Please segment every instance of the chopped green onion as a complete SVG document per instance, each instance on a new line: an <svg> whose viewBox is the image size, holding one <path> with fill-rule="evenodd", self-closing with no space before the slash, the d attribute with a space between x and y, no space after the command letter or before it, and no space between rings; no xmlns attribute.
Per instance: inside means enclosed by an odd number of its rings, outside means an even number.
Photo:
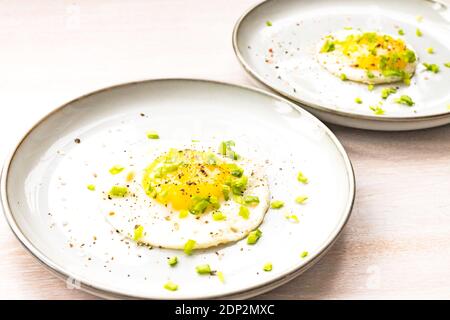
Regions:
<svg viewBox="0 0 450 320"><path fill-rule="evenodd" d="M271 27L272 25L271 21L266 21L266 26Z"/></svg>
<svg viewBox="0 0 450 320"><path fill-rule="evenodd" d="M95 191L96 187L95 189L95 185L91 184L88 184L90 185L87 185L87 189L91 191Z"/></svg>
<svg viewBox="0 0 450 320"><path fill-rule="evenodd" d="M286 219L291 220L293 221L291 222L298 223L299 223L299 219L298 219L297 215L293 214L286 214L285 217Z"/></svg>
<svg viewBox="0 0 450 320"><path fill-rule="evenodd" d="M327 40L324 45L321 49L320 53L321 52L331 52L335 50L335 44L332 42Z"/></svg>
<svg viewBox="0 0 450 320"><path fill-rule="evenodd" d="M433 48L432 47L428 47L430 48L427 48L427 53L432 54L436 53L435 52Z"/></svg>
<svg viewBox="0 0 450 320"><path fill-rule="evenodd" d="M297 176L297 180L302 183L305 184L309 183L308 182L308 178L305 177L301 171L300 170Z"/></svg>
<svg viewBox="0 0 450 320"><path fill-rule="evenodd" d="M221 271L217 271L216 274L220 282L223 283L225 282L225 279L223 273Z"/></svg>
<svg viewBox="0 0 450 320"><path fill-rule="evenodd" d="M383 115L385 112L381 107L377 106L370 106L369 108L377 115Z"/></svg>
<svg viewBox="0 0 450 320"><path fill-rule="evenodd" d="M254 206L260 203L259 197L250 195L247 195L243 197L244 202L246 205L253 206Z"/></svg>
<svg viewBox="0 0 450 320"><path fill-rule="evenodd" d="M403 104L409 106L413 106L415 104L413 100L409 96L405 95L403 95L399 98L395 99L395 102L399 104Z"/></svg>
<svg viewBox="0 0 450 320"><path fill-rule="evenodd" d="M248 237L247 238L247 244L252 245L254 245L259 239L262 235L262 232L258 229L249 233Z"/></svg>
<svg viewBox="0 0 450 320"><path fill-rule="evenodd" d="M116 165L111 168L110 168L109 172L113 175L115 175L123 171L124 169L124 167L119 165Z"/></svg>
<svg viewBox="0 0 450 320"><path fill-rule="evenodd" d="M433 72L433 73L437 73L439 72L439 68L436 64L432 64L424 63L423 64L426 68L427 70Z"/></svg>
<svg viewBox="0 0 450 320"><path fill-rule="evenodd" d="M160 138L158 133L155 131L147 131L147 133L146 134L148 139L158 139Z"/></svg>
<svg viewBox="0 0 450 320"><path fill-rule="evenodd" d="M189 239L185 244L184 247L184 253L188 255L191 255L194 248L196 244L196 241L194 240Z"/></svg>
<svg viewBox="0 0 450 320"><path fill-rule="evenodd" d="M369 79L373 79L375 76L371 71L367 71L367 73L366 74Z"/></svg>
<svg viewBox="0 0 450 320"><path fill-rule="evenodd" d="M137 241L141 239L143 235L144 231L144 227L140 225L136 225L134 229L134 235L133 240Z"/></svg>
<svg viewBox="0 0 450 320"><path fill-rule="evenodd" d="M361 104L363 102L361 98L360 97L356 97L358 98L355 98L355 102L359 104Z"/></svg>
<svg viewBox="0 0 450 320"><path fill-rule="evenodd" d="M348 79L346 75L347 74L343 74L343 72L340 76L340 78L342 81L346 81Z"/></svg>
<svg viewBox="0 0 450 320"><path fill-rule="evenodd" d="M299 196L297 197L296 197L295 201L297 202L295 203L301 204L306 203L304 202L308 200L308 197L306 196Z"/></svg>
<svg viewBox="0 0 450 320"><path fill-rule="evenodd" d="M216 211L214 212L213 212L212 216L214 221L219 221L226 220L226 216L221 212L220 211Z"/></svg>
<svg viewBox="0 0 450 320"><path fill-rule="evenodd" d="M284 202L280 200L274 200L273 202L272 200L271 207L273 209L279 209L283 207L284 206Z"/></svg>
<svg viewBox="0 0 450 320"><path fill-rule="evenodd" d="M168 258L168 262L169 266L173 267L174 266L178 263L178 260L177 256L173 256L173 257Z"/></svg>
<svg viewBox="0 0 450 320"><path fill-rule="evenodd" d="M178 285L170 281L168 281L164 286L165 289L170 291L174 291L178 290Z"/></svg>
<svg viewBox="0 0 450 320"><path fill-rule="evenodd" d="M263 270L267 272L273 271L272 270L272 263L267 263L263 266Z"/></svg>
<svg viewBox="0 0 450 320"><path fill-rule="evenodd" d="M381 93L381 94L382 99L386 99L390 96L389 95L393 94L397 92L397 89L395 87L392 87L388 88L384 88Z"/></svg>
<svg viewBox="0 0 450 320"><path fill-rule="evenodd" d="M242 177L235 179L230 183L231 190L234 195L242 195L245 190L247 187L248 179L247 177L243 175Z"/></svg>
<svg viewBox="0 0 450 320"><path fill-rule="evenodd" d="M109 195L113 197L125 197L128 193L128 188L124 186L113 186L109 192Z"/></svg>
<svg viewBox="0 0 450 320"><path fill-rule="evenodd" d="M308 256L308 252L306 251L305 251L301 253L300 257L303 258L307 257Z"/></svg>
<svg viewBox="0 0 450 320"><path fill-rule="evenodd" d="M373 84L369 84L368 86L368 90L371 91L373 91L374 87L374 85Z"/></svg>
<svg viewBox="0 0 450 320"><path fill-rule="evenodd" d="M239 155L231 149L235 146L235 142L230 140L228 141L224 141L220 143L219 148L219 154L220 154L229 158L233 160L237 160L239 159Z"/></svg>
<svg viewBox="0 0 450 320"><path fill-rule="evenodd" d="M418 27L416 30L416 36L421 37L422 37L423 33L422 32Z"/></svg>
<svg viewBox="0 0 450 320"><path fill-rule="evenodd" d="M405 33L403 29L399 29L398 32L399 35L405 35Z"/></svg>
<svg viewBox="0 0 450 320"><path fill-rule="evenodd" d="M222 191L224 196L224 198L227 202L230 198L231 187L227 185L223 185L222 187Z"/></svg>
<svg viewBox="0 0 450 320"><path fill-rule="evenodd" d="M209 264L206 264L202 265L196 266L196 270L198 274L204 275L207 274L211 274L211 269Z"/></svg>
<svg viewBox="0 0 450 320"><path fill-rule="evenodd" d="M239 212L239 216L240 216L245 219L247 220L249 218L250 212L248 208L244 206L241 206Z"/></svg>
<svg viewBox="0 0 450 320"><path fill-rule="evenodd" d="M448 68L450 68L450 62L446 62L448 63L444 63L444 66Z"/></svg>
<svg viewBox="0 0 450 320"><path fill-rule="evenodd" d="M179 218L180 218L182 219L187 217L189 213L189 211L187 210L180 210L179 214Z"/></svg>

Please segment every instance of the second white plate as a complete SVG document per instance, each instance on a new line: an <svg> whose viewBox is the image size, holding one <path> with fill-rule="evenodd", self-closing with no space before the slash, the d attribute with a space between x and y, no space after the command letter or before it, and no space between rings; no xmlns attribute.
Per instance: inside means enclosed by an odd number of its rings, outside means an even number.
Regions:
<svg viewBox="0 0 450 320"><path fill-rule="evenodd" d="M450 123L450 69L443 64L450 62L450 12L447 6L439 2L420 0L407 0L395 1L349 0L339 1L317 0L286 0L280 1L268 0L252 8L237 22L233 36L233 44L237 57L247 71L255 78L270 88L300 104L323 120L346 126L377 130L409 130L426 128ZM341 80L329 73L318 64L315 57L318 43L323 36L346 27L357 29L378 31L397 35L399 28L405 31L404 39L417 50L420 64L410 86L399 85L398 95L405 94L411 96L416 103L413 108L389 102L384 103L385 114L380 116L374 114L370 107L380 102L380 92L384 86L380 85L370 92L365 85ZM434 63L440 67L440 72L436 74L424 71L423 62ZM354 97L361 97L364 104L357 104ZM423 32L422 38L415 35L418 28ZM430 55L427 51L430 46L436 52Z"/></svg>

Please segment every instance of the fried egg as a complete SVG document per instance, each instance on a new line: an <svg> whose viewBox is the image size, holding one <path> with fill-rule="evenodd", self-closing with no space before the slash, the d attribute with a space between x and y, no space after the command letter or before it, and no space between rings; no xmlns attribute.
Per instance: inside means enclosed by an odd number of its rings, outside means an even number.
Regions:
<svg viewBox="0 0 450 320"><path fill-rule="evenodd" d="M376 32L364 32L352 30L343 30L324 37L318 47L317 58L318 62L327 70L334 75L344 80L348 80L370 84L376 84L396 82L402 80L406 82L413 76L418 62L416 53L413 48L402 39L387 34Z"/></svg>
<svg viewBox="0 0 450 320"><path fill-rule="evenodd" d="M242 239L261 224L268 209L270 199L268 181L262 165L246 158L237 156L230 148L230 142L221 144L224 148L222 153L209 150L185 149L170 149L156 157L141 173L137 173L133 180L124 186L116 185L116 189L122 187L125 192L109 194L110 213L107 215L107 219L117 232L144 245L174 249L183 249L188 241L195 243L194 249L208 248Z"/></svg>

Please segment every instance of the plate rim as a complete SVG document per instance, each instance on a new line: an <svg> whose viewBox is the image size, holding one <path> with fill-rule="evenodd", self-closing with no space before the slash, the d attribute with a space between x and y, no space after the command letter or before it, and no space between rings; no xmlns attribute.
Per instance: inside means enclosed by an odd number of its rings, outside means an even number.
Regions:
<svg viewBox="0 0 450 320"><path fill-rule="evenodd" d="M120 83L108 86L89 92L62 104L49 112L33 124L18 141L6 158L0 174L0 200L7 223L15 236L26 250L41 264L59 278L64 280L73 279L79 281L81 290L100 297L112 299L202 299L224 299L249 298L269 291L295 278L315 264L332 246L336 241L349 220L355 202L356 188L355 173L350 159L345 149L333 132L320 120L297 104L275 94L258 88L222 81L198 78L168 77L170 78L153 78ZM55 263L33 244L25 235L20 228L14 217L13 211L10 206L6 189L10 172L10 168L20 147L34 131L38 127L50 117L77 102L94 95L119 88L148 83L168 81L192 82L226 86L259 94L288 104L298 112L307 116L320 127L331 140L344 162L348 180L349 194L342 218L319 249L306 263L290 271L256 285L241 289L233 290L225 294L194 295L179 297L170 297L154 295L137 295L119 291L86 279L66 270L63 266Z"/></svg>
<svg viewBox="0 0 450 320"><path fill-rule="evenodd" d="M250 13L269 2L275 2L278 0L263 0L263 1L252 6L241 15L235 23L232 34L232 44L235 55L240 64L246 72L249 75L265 87L290 100L295 103L311 108L319 112L324 112L335 116L339 116L356 120L368 120L378 122L385 122L389 123L396 122L418 122L443 119L450 117L450 110L432 114L407 117L379 116L358 114L334 109L330 107L326 107L315 103L308 102L282 90L280 90L271 85L267 82L247 63L238 47L238 35L241 25ZM450 7L446 4L439 0L421 0L425 2L437 3L444 6L448 11Z"/></svg>

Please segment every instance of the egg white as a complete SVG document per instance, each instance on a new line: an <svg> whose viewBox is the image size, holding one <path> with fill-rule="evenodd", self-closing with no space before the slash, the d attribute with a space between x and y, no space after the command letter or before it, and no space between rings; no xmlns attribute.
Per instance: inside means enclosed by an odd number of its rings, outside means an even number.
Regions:
<svg viewBox="0 0 450 320"><path fill-rule="evenodd" d="M347 36L363 34L363 31L353 30L340 30L323 38L321 42L318 44L316 58L320 65L324 67L329 72L339 78L342 74L346 74L347 80L369 84L377 84L397 82L403 80L403 78L399 76L386 76L381 72L376 70L372 71L374 78L369 78L366 70L360 68L354 67L355 61L354 59L345 55L341 51L337 50L329 52L321 52L321 49L327 40L327 39L344 40ZM418 62L418 58L416 61L411 63L407 63L403 71L409 74L414 74ZM411 46L407 42L402 39L408 49L414 52L417 58L417 54ZM386 35L383 33L375 32L379 35ZM396 39L396 36L388 35L395 39Z"/></svg>
<svg viewBox="0 0 450 320"><path fill-rule="evenodd" d="M108 221L116 231L128 238L133 239L135 226L140 224L144 229L144 234L139 240L139 244L172 249L183 249L185 244L189 240L195 240L195 249L207 248L239 240L245 237L262 223L266 212L269 208L270 194L267 177L261 164L257 164L248 159L243 158L234 162L244 169L244 173L248 178L248 186L244 194L256 196L261 200L258 205L248 207L250 214L248 220L238 215L240 205L232 200L222 202L219 210L226 216L226 220L217 221L213 220L211 212L198 215L189 214L186 218L180 218L178 212L157 202L145 193L141 184L143 176L143 171L137 173L133 181L129 183L130 196L123 198L114 198L106 200L107 208L106 216ZM120 181L123 186L123 177L114 177ZM230 163L230 159L221 159ZM114 212L113 216L108 212Z"/></svg>

